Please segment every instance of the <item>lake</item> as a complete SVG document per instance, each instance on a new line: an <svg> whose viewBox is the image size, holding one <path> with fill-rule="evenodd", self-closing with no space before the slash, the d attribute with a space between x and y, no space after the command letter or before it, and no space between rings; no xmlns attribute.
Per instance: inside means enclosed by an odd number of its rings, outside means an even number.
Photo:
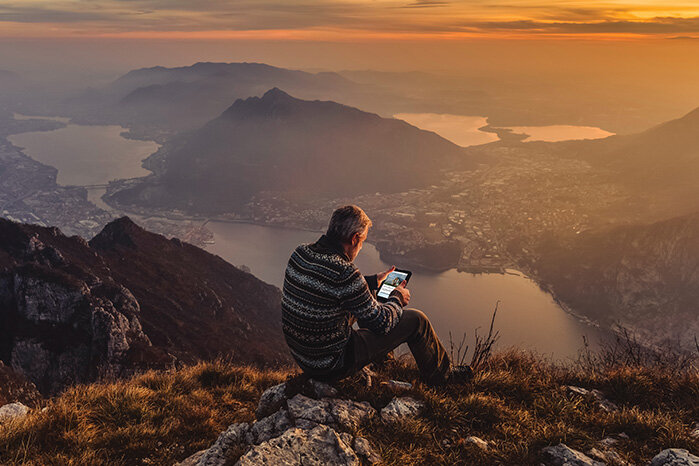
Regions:
<svg viewBox="0 0 699 466"><path fill-rule="evenodd" d="M421 129L431 131L460 146L465 147L489 143L500 140L497 134L479 130L488 124L486 117L445 114L425 113L402 113L393 115L396 118L401 119ZM567 125L551 125L547 126L522 126L499 128L497 129L508 129L517 134L527 135L523 142L538 141L554 142L570 140L593 139L604 138L615 134L596 127Z"/></svg>
<svg viewBox="0 0 699 466"><path fill-rule="evenodd" d="M473 347L473 331L479 327L481 333L487 332L493 308L499 299L500 305L495 327L501 332L500 347L517 346L534 350L558 360L574 357L581 346L583 334L597 340L600 331L581 323L561 309L549 294L544 292L531 280L523 276L494 274L472 275L451 270L443 273L415 273L411 279L412 306L422 309L430 316L440 337L448 344L450 331L456 341L466 332L467 344ZM112 179L142 176L148 173L141 165L141 160L158 148L157 143L128 140L119 135L125 129L118 126L83 126L70 124L65 128L53 131L25 133L11 136L12 143L23 148L25 153L35 159L58 169L58 180L60 184L83 185L103 184ZM281 287L286 263L292 251L298 244L315 241L320 233L237 223L209 222L206 226L213 231L215 243L206 248L235 265L246 265L260 279ZM378 252L371 244L365 244L356 262L363 273L372 274L387 269L390 265L380 260ZM90 198L102 205L99 197L104 191L100 188Z"/></svg>

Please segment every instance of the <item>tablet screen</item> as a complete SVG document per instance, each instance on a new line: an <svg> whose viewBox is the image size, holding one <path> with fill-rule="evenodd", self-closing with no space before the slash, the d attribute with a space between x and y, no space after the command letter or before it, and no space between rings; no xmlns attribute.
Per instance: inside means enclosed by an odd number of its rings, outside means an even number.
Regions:
<svg viewBox="0 0 699 466"><path fill-rule="evenodd" d="M405 280L408 276L408 272L399 271L395 271L391 272L383 282L377 294L377 298L387 299L392 291Z"/></svg>

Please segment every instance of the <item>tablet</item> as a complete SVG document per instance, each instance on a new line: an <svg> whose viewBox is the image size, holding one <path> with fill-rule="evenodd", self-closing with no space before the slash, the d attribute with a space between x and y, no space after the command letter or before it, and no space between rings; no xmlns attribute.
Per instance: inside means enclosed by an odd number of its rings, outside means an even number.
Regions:
<svg viewBox="0 0 699 466"><path fill-rule="evenodd" d="M388 300L390 293L400 284L405 281L406 285L411 276L412 272L406 270L402 270L396 269L388 275L381 285L378 291L377 296L377 300L383 302Z"/></svg>

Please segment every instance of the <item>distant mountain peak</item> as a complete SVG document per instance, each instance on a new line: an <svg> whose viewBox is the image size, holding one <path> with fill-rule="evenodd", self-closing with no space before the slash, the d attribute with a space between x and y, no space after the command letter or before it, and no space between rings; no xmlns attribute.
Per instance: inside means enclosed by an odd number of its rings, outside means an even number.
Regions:
<svg viewBox="0 0 699 466"><path fill-rule="evenodd" d="M287 93L277 87L275 87L265 92L261 99L262 101L269 100L278 100L282 99L289 100L298 100L293 97Z"/></svg>
<svg viewBox="0 0 699 466"><path fill-rule="evenodd" d="M135 248L136 244L134 240L136 235L144 234L145 230L133 222L128 216L124 216L113 221L107 224L100 233L95 236L90 242L91 246L97 249L105 249L112 248L118 245L126 246L131 248Z"/></svg>

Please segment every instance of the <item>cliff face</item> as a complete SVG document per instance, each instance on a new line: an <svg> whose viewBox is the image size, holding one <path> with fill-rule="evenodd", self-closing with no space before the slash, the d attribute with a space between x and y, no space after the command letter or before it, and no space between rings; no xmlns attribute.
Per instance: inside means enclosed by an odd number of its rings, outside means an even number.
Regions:
<svg viewBox="0 0 699 466"><path fill-rule="evenodd" d="M131 374L138 369L150 367L171 367L176 360L191 361L220 354L233 355L242 361L262 363L285 359L280 350L281 334L271 322L279 291L196 247L147 232L125 218L111 223L89 244L79 237L66 237L57 229L18 224L0 219L0 359L25 375L44 393L54 393L69 385ZM260 338L273 347L258 351L249 338Z"/></svg>
<svg viewBox="0 0 699 466"><path fill-rule="evenodd" d="M690 345L699 332L699 213L644 226L630 226L585 236L570 245L554 247L545 253L536 267L540 276L565 303L595 319L605 323L618 323L639 331L651 341L677 338Z"/></svg>

